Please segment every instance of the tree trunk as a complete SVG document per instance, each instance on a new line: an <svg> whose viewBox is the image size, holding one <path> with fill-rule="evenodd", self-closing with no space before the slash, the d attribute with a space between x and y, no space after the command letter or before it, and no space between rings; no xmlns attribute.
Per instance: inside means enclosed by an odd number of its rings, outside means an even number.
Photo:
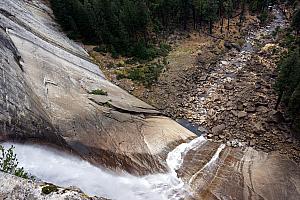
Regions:
<svg viewBox="0 0 300 200"><path fill-rule="evenodd" d="M221 30L220 28L221 33L223 33L223 29L224 19L222 16L221 25Z"/></svg>
<svg viewBox="0 0 300 200"><path fill-rule="evenodd" d="M280 94L279 94L275 108L275 110L277 110L281 102L281 100L283 95L283 91L280 91Z"/></svg>
<svg viewBox="0 0 300 200"><path fill-rule="evenodd" d="M194 5L192 8L193 15L194 29L195 31L197 29L196 24L196 11Z"/></svg>
<svg viewBox="0 0 300 200"><path fill-rule="evenodd" d="M212 19L210 19L209 24L209 33L212 34L213 33L213 29L212 31L213 27L213 24Z"/></svg>
<svg viewBox="0 0 300 200"><path fill-rule="evenodd" d="M229 33L230 25L230 17L228 15L227 24L227 30Z"/></svg>

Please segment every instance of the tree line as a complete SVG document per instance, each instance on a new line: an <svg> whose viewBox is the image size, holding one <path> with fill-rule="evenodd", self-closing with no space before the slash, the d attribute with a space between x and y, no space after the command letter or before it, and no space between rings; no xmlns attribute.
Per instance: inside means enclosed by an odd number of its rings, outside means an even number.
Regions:
<svg viewBox="0 0 300 200"><path fill-rule="evenodd" d="M295 9L292 20L291 27L287 29L284 37L283 46L288 47L288 53L279 61L278 65L279 75L275 84L275 88L278 94L278 99L276 109L278 108L280 104L284 105L288 114L291 119L292 125L293 130L297 137L300 137L300 39L299 35L300 31L300 4L298 4L298 9Z"/></svg>
<svg viewBox="0 0 300 200"><path fill-rule="evenodd" d="M221 20L222 22L221 31L223 31L223 25L229 29L230 20L234 17L239 17L242 24L246 7L253 12L264 12L270 4L274 3L274 0L51 0L51 5L57 20L68 34L72 38L80 38L87 42L102 45L101 49L109 51L116 55L120 54L128 56L135 56L143 58L155 57L159 52L165 50L155 47L155 37L163 33L167 33L173 30L178 29L186 30L190 28L201 29L206 26L209 33L213 33L213 26L216 21Z"/></svg>

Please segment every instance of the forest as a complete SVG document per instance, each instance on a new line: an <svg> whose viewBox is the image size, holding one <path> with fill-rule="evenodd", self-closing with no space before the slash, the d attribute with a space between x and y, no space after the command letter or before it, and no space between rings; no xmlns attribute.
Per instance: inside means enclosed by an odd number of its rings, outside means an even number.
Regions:
<svg viewBox="0 0 300 200"><path fill-rule="evenodd" d="M300 137L300 39L299 35L300 29L300 11L298 8L294 13L291 25L291 27L286 31L282 46L288 47L288 53L282 58L278 64L279 75L276 83L275 88L278 94L278 99L277 103L276 108L277 109L281 102L285 106L291 118L294 132L298 133L297 136Z"/></svg>
<svg viewBox="0 0 300 200"><path fill-rule="evenodd" d="M150 60L157 56L162 54L167 50L166 45L158 45L158 39L176 29L180 29L185 30L189 29L202 30L206 31L211 35L213 31L213 26L216 21L222 20L224 26L224 30L229 27L230 20L234 17L240 17L241 27L243 22L245 7L249 8L253 12L260 13L261 18L265 17L268 5L274 4L274 0L141 0L51 0L51 4L55 15L58 21L71 38L79 38L83 40L87 43L99 44L101 50L111 52L116 58L119 54L127 56L134 56L141 59ZM223 31L223 25L220 30Z"/></svg>

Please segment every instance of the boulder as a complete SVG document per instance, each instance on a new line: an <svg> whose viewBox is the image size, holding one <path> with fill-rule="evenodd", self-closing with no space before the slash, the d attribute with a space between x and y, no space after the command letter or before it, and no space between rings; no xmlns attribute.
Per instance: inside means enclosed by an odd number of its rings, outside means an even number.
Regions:
<svg viewBox="0 0 300 200"><path fill-rule="evenodd" d="M212 128L212 133L216 134L220 134L221 133L225 130L226 126L225 124L221 124Z"/></svg>
<svg viewBox="0 0 300 200"><path fill-rule="evenodd" d="M243 118L247 116L248 115L247 112L243 111L239 111L237 115L239 119L240 118Z"/></svg>

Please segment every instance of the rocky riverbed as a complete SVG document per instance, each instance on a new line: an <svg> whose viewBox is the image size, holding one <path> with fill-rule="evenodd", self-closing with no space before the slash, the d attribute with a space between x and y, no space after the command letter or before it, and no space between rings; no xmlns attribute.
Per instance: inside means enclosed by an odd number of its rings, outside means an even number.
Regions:
<svg viewBox="0 0 300 200"><path fill-rule="evenodd" d="M292 137L289 127L289 120L280 110L274 110L276 103L277 97L273 87L277 76L276 67L276 63L285 50L278 45L276 38L272 35L277 27L284 28L287 24L280 10L276 9L273 12L274 18L270 24L256 30L250 30L246 37L246 42L239 52L235 47L231 49L215 64L204 66L199 65L199 69L190 77L189 82L194 84L192 91L182 102L182 107L183 117L203 126L206 137L215 141L225 143L229 146L251 146L267 152L278 150L289 155L298 162L300 155L299 142Z"/></svg>
<svg viewBox="0 0 300 200"><path fill-rule="evenodd" d="M266 152L277 151L288 155L299 163L300 154L299 141L294 139L290 130L290 121L283 113L283 109L274 110L277 98L274 88L275 81L277 76L276 63L286 50L280 46L274 32L278 27L282 29L288 26L288 22L279 7L272 11L273 17L266 25L260 25L257 19L248 17L248 23L241 36L235 37L246 42L241 47L237 44L205 36L199 37L192 36L182 40L168 57L169 63L166 67L166 71L161 76L158 82L150 88L146 89L135 85L128 87L128 82L117 82L120 86L154 106L167 115L193 129L199 127L197 132L202 132L208 139L235 147L250 146Z"/></svg>

